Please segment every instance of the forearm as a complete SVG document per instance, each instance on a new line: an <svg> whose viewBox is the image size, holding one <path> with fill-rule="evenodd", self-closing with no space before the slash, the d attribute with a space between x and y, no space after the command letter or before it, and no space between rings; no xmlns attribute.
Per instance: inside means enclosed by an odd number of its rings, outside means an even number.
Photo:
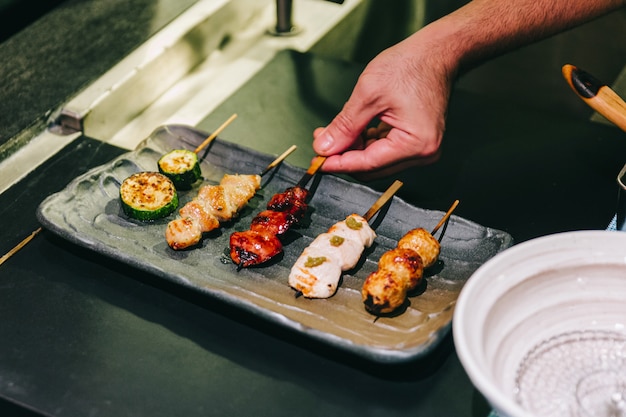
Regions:
<svg viewBox="0 0 626 417"><path fill-rule="evenodd" d="M625 5L626 0L473 0L454 12L428 25L401 42L383 51L367 65L343 109L326 128L317 130L313 146L317 153L328 157L322 169L327 172L360 173L370 177L389 175L411 166L435 162L438 157L444 130L449 97L455 80L459 73L497 55L591 20ZM376 118L383 122L384 128L364 137L363 130Z"/></svg>
<svg viewBox="0 0 626 417"><path fill-rule="evenodd" d="M421 42L427 39L429 43L445 48L449 66L453 66L452 72L468 69L485 60L505 52L544 38L594 19L626 5L626 0L473 0L454 12L431 24L418 33Z"/></svg>

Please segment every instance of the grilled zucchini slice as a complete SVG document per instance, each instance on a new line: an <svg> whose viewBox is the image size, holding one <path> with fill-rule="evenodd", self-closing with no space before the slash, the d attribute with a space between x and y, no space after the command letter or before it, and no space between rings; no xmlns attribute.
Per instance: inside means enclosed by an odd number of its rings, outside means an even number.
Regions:
<svg viewBox="0 0 626 417"><path fill-rule="evenodd" d="M150 221L165 217L172 213L177 208L179 203L177 191L173 182L166 176L157 172L138 172L125 179L120 186L120 196L122 209L126 215L132 218L143 221Z"/></svg>
<svg viewBox="0 0 626 417"><path fill-rule="evenodd" d="M158 171L170 178L174 183L177 189L184 190L190 189L195 182L201 178L201 170L199 161L196 153L185 149L178 149L169 152L161 157L158 161Z"/></svg>

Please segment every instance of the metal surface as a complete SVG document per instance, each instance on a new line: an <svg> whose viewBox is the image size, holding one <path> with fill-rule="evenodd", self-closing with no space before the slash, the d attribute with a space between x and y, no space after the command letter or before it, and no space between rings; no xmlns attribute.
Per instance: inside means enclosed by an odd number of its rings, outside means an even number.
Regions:
<svg viewBox="0 0 626 417"><path fill-rule="evenodd" d="M279 36L291 36L296 34L301 30L293 24L292 19L293 0L276 0L276 23L270 32L272 35Z"/></svg>
<svg viewBox="0 0 626 417"><path fill-rule="evenodd" d="M275 0L276 16L276 23L269 31L270 34L276 36L293 36L299 34L302 29L293 23L293 0ZM334 3L343 4L344 0L326 0Z"/></svg>

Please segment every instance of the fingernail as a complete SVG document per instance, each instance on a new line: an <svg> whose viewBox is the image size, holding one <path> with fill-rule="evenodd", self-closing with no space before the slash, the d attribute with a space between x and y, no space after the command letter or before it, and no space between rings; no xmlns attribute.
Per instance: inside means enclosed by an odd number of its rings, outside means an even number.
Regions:
<svg viewBox="0 0 626 417"><path fill-rule="evenodd" d="M328 133L325 131L319 136L318 148L320 152L325 152L330 150L331 149L334 142L334 138Z"/></svg>

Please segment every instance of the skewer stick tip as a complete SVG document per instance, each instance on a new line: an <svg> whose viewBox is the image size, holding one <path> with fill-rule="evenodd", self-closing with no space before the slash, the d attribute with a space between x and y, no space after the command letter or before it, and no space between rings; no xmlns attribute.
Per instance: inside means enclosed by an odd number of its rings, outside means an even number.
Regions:
<svg viewBox="0 0 626 417"><path fill-rule="evenodd" d="M288 156L294 151L297 149L297 145L292 145L290 148L285 151L272 162L268 165L260 175L260 176L264 176L264 175L283 161Z"/></svg>
<svg viewBox="0 0 626 417"><path fill-rule="evenodd" d="M306 184L319 169L322 166L326 159L326 157L317 155L312 161L309 167L304 175L298 183L298 186L304 187Z"/></svg>
<svg viewBox="0 0 626 417"><path fill-rule="evenodd" d="M430 235L434 235L437 231L449 218L458 205L459 203L459 199L455 200L451 206L439 222L432 231Z"/></svg>
<svg viewBox="0 0 626 417"><path fill-rule="evenodd" d="M39 227L33 231L30 235L25 238L13 248L8 252L0 258L0 265L7 261L8 259L20 250L28 243L38 234L42 231L42 227Z"/></svg>
<svg viewBox="0 0 626 417"><path fill-rule="evenodd" d="M236 113L232 115L209 136L193 151L197 154L198 153L207 146L237 117Z"/></svg>
<svg viewBox="0 0 626 417"><path fill-rule="evenodd" d="M315 157L311 163L311 164L307 171L307 174L312 175L314 175L321 167L327 158L319 155Z"/></svg>
<svg viewBox="0 0 626 417"><path fill-rule="evenodd" d="M384 206L403 185L403 182L396 180L394 182L377 200L364 215L363 217L368 221Z"/></svg>

